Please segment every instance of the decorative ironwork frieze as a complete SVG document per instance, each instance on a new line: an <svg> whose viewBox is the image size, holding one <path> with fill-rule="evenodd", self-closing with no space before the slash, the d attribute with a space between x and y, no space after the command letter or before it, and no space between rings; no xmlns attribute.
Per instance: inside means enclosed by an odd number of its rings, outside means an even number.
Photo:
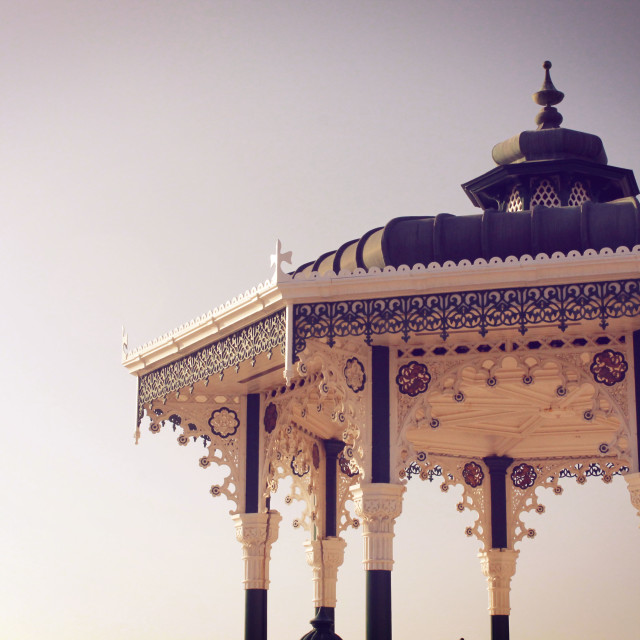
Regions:
<svg viewBox="0 0 640 640"><path fill-rule="evenodd" d="M285 311L282 310L271 315L174 362L141 376L138 382L138 425L143 417L143 406L156 399L183 388L192 386L197 382L219 373L230 367L237 366L246 361L251 361L260 354L269 352L278 347L283 348L286 341L285 320Z"/></svg>
<svg viewBox="0 0 640 640"><path fill-rule="evenodd" d="M337 338L349 336L364 337L366 343L371 344L375 336L398 333L406 342L412 334L424 333L438 334L445 340L452 330L476 330L483 336L492 328L516 328L523 335L531 327L542 325L554 325L564 331L571 322L597 320L604 330L611 319L640 316L640 279L538 286L400 296L365 300L325 301L294 305L294 358L304 350L308 339L326 339L331 347Z"/></svg>

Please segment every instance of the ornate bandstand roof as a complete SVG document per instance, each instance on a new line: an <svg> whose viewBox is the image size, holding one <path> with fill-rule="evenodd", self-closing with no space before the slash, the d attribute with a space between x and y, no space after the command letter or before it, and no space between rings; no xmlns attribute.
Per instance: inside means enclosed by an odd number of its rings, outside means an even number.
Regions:
<svg viewBox="0 0 640 640"><path fill-rule="evenodd" d="M508 589L518 553L513 546L536 533L521 520L527 511L545 512L536 491L543 486L561 494L560 479L599 476L605 482L625 473L633 501L640 514L640 479L638 453L640 337L640 210L633 171L610 166L599 137L559 127L563 119L555 107L564 97L552 84L546 61L544 85L533 97L541 107L535 131L525 131L493 147L495 168L461 186L481 213L397 218L289 272L282 267L292 259L277 243L273 278L219 308L132 352L123 339L123 364L138 380L136 442L145 413L155 434L167 423L178 429L180 446L202 438L205 448L200 467L216 464L228 471L221 484L210 487L213 496L224 495L235 504L236 535L245 547L245 589L256 591L268 588L268 548L277 535L278 514L270 509L269 495L277 490L279 478L291 478L291 492L284 501L302 500L306 510L293 524L308 529L307 559L314 568L317 616L312 634L334 622L321 617L335 607L335 578L319 578L327 562L337 571L345 547L340 532L364 519L364 537L380 534L385 541L365 546L364 568L377 580L392 568L391 539L407 481L416 475L423 480L441 479L441 490L463 486L458 511L474 510L479 516L464 532L482 541L481 564L489 585L493 640L508 640ZM389 621L390 599L381 612L370 606L371 629ZM249 640L267 637L264 628L247 634ZM249 624L263 613L247 615ZM376 588L389 595L381 581ZM356 519L347 504L354 503Z"/></svg>
<svg viewBox="0 0 640 640"><path fill-rule="evenodd" d="M278 247L272 259L275 269L273 278L214 311L137 350L124 352L124 365L139 378L138 421L146 414L165 415L192 401L207 403L214 395L223 399L256 392L285 393L308 375L309 344L357 353L365 346L379 344L394 346L401 361L408 354L455 357L456 353L494 353L543 349L559 352L561 346L590 344L593 349L625 343L625 333L640 327L640 211L635 196L638 190L632 171L608 166L602 143L595 135L560 128L562 117L554 107L563 97L549 79L549 63L545 63L546 79L534 100L543 107L536 119L538 126L495 146L492 156L499 166L462 186L482 213L397 218L288 273L281 266L291 258ZM457 378L456 386L468 375L469 394L463 413L451 396L451 389L430 390L429 420L449 420L456 429L415 431L413 443L445 453L539 455L546 445L548 455L584 454L603 443L617 427L602 417L600 429L569 444L560 437L550 451L548 433L557 436L574 416L606 401L596 398L593 389L580 392L567 414L529 438L517 437L523 417L516 411L504 420L501 440L491 425L493 409L482 409L486 390L473 390L472 378L530 378L532 367L540 369L534 399L529 389L513 391L516 405L528 394L528 417L534 422L554 405L554 389L564 387L568 373L563 368L515 359L506 364L499 358L490 359L491 376L480 365ZM306 421L322 437L343 438L343 424L307 416ZM472 394L478 392L478 413L468 414ZM472 433L464 425L471 414L476 424ZM544 375L549 388L542 392Z"/></svg>
<svg viewBox="0 0 640 640"><path fill-rule="evenodd" d="M635 196L639 190L632 171L609 166L600 137L559 127L563 119L554 106L564 98L549 78L550 63L545 63L545 79L542 89L534 94L534 100L543 107L536 119L538 130L523 132L495 146L491 155L498 166L462 186L481 214L399 217L285 274L282 267L291 254L281 254L280 244L272 261L276 268L273 278L207 314L140 348L122 351L126 368L140 378L140 404L215 376L221 385L235 389L263 387L281 381L283 368L289 371L311 335L332 342L337 334L364 336L369 344L384 333L399 334L405 341L412 335L434 334L445 339L451 331L470 330L482 334L499 327L499 321L486 315L453 318L445 305L454 304L451 293L470 295L483 306L482 296L516 287L531 302L544 294L538 285L555 286L552 305L544 313L528 314L521 305L502 312L505 326L517 326L522 331L537 324L566 328L572 321L562 283L588 285L594 294L602 288L600 302L580 311L581 318L603 328L620 317L635 313L628 304L625 312L611 311L605 303L607 281L621 281L623 287L636 287L640 238L640 210ZM410 295L408 305L424 304L426 291L437 298L442 311L413 329L409 318L383 328L372 326L370 316L348 328L337 328L337 315L310 328L310 317L296 303L314 300L330 309L331 300L342 301L357 296L368 299ZM288 305L293 316L287 329L285 309Z"/></svg>

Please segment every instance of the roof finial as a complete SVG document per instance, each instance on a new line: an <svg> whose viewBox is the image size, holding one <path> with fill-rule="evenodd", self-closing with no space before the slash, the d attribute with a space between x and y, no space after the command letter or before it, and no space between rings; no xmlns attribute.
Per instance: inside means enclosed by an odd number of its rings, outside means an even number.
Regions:
<svg viewBox="0 0 640 640"><path fill-rule="evenodd" d="M556 89L551 80L549 71L552 65L550 61L545 61L543 67L545 70L545 78L542 86L540 90L533 94L533 101L544 108L536 116L535 121L538 126L538 130L543 129L558 128L563 120L562 116L553 105L559 104L564 99L564 94Z"/></svg>

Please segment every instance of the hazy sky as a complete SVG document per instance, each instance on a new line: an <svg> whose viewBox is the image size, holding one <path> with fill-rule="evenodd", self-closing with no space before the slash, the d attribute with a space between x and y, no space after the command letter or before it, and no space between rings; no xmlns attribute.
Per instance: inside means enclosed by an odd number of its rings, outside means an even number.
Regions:
<svg viewBox="0 0 640 640"><path fill-rule="evenodd" d="M0 159L2 338L1 375L3 435L0 445L0 639L236 640L243 636L242 558L225 502L209 496L212 475L197 466L201 446L179 447L169 429L134 446L135 381L120 365L120 327L126 324L132 347L148 341L270 277L269 258L279 237L298 265L399 215L475 212L459 185L492 168L491 146L533 125L537 107L529 97L543 82L542 61L551 59L554 84L567 95L560 107L565 126L601 135L611 164L640 170L639 5L637 1L333 1L319 0L205 1L5 0L0 3ZM640 521L631 507L623 480L609 486L593 479L583 488L570 481L563 497L545 496L546 514L529 518L539 537L523 542L512 592L512 635L519 640L636 639L640 625ZM394 636L444 640L489 638L486 586L477 557L478 543L463 536L472 515L456 513L457 496L413 479L398 524L394 584ZM272 555L270 603L271 639L299 638L310 628L312 585L302 546L304 534L291 528L292 511L283 505L284 522ZM360 532L351 532L338 587L337 632L346 640L364 638L364 581Z"/></svg>

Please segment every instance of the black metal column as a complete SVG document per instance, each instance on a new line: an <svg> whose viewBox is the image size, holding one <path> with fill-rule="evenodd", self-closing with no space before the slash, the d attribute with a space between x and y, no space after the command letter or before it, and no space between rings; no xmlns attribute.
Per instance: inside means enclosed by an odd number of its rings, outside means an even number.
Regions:
<svg viewBox="0 0 640 640"><path fill-rule="evenodd" d="M390 361L389 348L384 346L372 346L372 417L372 476L372 483L390 483L390 437L389 428L390 406L389 375ZM391 571L383 570L366 570L366 640L392 640Z"/></svg>
<svg viewBox="0 0 640 640"><path fill-rule="evenodd" d="M247 425L246 452L245 513L258 513L259 498L260 412L260 394L247 394L247 414L246 419ZM267 640L267 589L246 589L245 594L245 640Z"/></svg>
<svg viewBox="0 0 640 640"><path fill-rule="evenodd" d="M267 640L267 589L247 589L245 592L245 640Z"/></svg>
<svg viewBox="0 0 640 640"><path fill-rule="evenodd" d="M513 459L505 456L490 456L483 459L489 470L491 502L491 540L493 549L504 549L508 547L507 514L506 483L506 472L509 466L513 463ZM491 640L509 640L509 615L491 615Z"/></svg>
<svg viewBox="0 0 640 640"><path fill-rule="evenodd" d="M323 441L326 458L325 473L325 501L326 505L325 518L325 537L335 537L337 534L337 460L339 453L344 449L345 443L339 440L332 439Z"/></svg>

